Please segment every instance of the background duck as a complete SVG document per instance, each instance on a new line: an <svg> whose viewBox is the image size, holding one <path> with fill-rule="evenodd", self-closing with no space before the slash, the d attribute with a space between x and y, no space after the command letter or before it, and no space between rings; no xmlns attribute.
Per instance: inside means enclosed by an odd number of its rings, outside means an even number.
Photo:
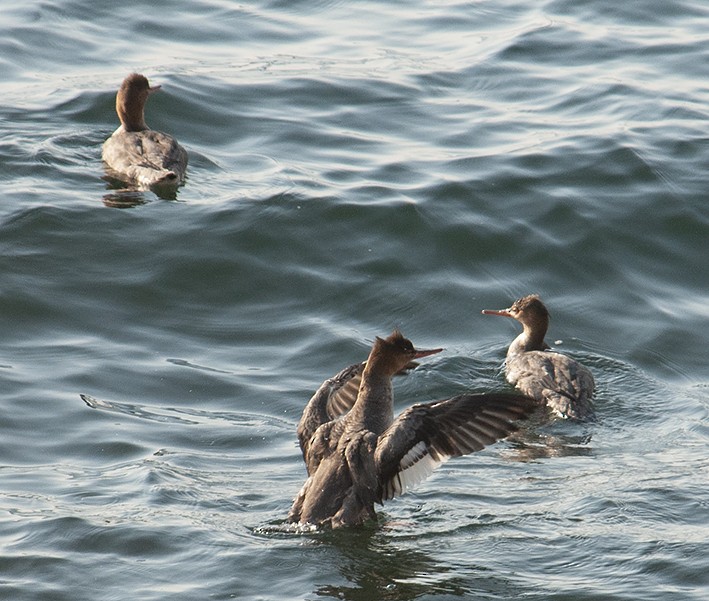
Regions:
<svg viewBox="0 0 709 601"><path fill-rule="evenodd" d="M509 309L497 310L482 310L483 314L510 317L521 323L524 331L512 341L506 356L506 376L508 381L524 394L544 403L560 417L582 419L593 415L592 397L595 387L594 378L588 369L573 359L560 353L552 351L544 339L548 328L549 316L547 308L537 295L529 295L516 300Z"/></svg>
<svg viewBox="0 0 709 601"><path fill-rule="evenodd" d="M161 85L150 87L147 77L134 73L125 78L116 96L116 109L121 125L103 144L102 157L110 176L146 189L155 186L179 186L184 180L188 159L187 152L172 136L149 128L145 122L144 113L145 104L149 96L161 89Z"/></svg>

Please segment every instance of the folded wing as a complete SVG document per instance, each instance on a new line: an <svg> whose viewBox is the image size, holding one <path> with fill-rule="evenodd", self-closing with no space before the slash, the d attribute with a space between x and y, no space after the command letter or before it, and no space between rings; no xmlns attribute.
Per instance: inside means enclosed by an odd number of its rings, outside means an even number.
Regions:
<svg viewBox="0 0 709 601"><path fill-rule="evenodd" d="M532 351L519 355L508 363L507 379L525 394L544 402L559 416L583 419L593 417L593 406L592 397L595 385L592 374L587 368L568 356L554 352Z"/></svg>

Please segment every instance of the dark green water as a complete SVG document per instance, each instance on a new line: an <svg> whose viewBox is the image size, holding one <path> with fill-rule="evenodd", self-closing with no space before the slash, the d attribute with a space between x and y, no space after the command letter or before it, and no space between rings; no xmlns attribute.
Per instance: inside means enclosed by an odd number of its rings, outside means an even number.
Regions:
<svg viewBox="0 0 709 601"><path fill-rule="evenodd" d="M246 2L195 0L154 4L73 1L55 5L34 2L3 10L0 83L0 598L17 600L368 599L701 600L709 594L708 284L709 10L702 2L519 2ZM378 526L362 531L296 535L277 531L305 476L294 433L301 410L321 381L366 355L373 339L398 327L418 345L447 347L396 385L397 412L412 403L505 387L501 366L515 324L479 315L533 291L543 296L553 316L548 340L591 367L598 383L596 423L529 425L521 443L506 442L447 464L416 490L382 508ZM187 183L172 200L107 188L99 148L117 125L113 102L120 80L136 69L164 87L148 104L147 123L176 136L191 154ZM99 399L90 408L78 393Z"/></svg>

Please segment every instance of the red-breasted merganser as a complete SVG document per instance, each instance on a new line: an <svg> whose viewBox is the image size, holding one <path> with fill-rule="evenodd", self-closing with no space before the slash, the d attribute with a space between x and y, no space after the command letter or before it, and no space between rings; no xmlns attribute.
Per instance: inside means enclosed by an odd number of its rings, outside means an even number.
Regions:
<svg viewBox="0 0 709 601"><path fill-rule="evenodd" d="M177 186L183 182L188 159L186 150L170 135L150 129L144 120L144 107L149 96L161 89L159 85L150 87L147 78L139 74L133 73L125 78L116 96L116 110L121 124L103 145L102 157L108 169L108 174L117 179L131 183L145 189L155 186Z"/></svg>
<svg viewBox="0 0 709 601"><path fill-rule="evenodd" d="M584 419L593 415L592 397L595 387L594 378L588 369L573 359L551 350L544 340L549 325L549 312L538 295L529 295L515 301L507 310L482 310L483 314L510 317L520 322L524 331L511 343L506 356L506 379L524 394L544 403L558 416L566 418Z"/></svg>
<svg viewBox="0 0 709 601"><path fill-rule="evenodd" d="M463 455L479 450L517 430L516 420L526 417L539 403L519 394L497 393L481 395L462 395L444 401L412 405L394 420L391 378L414 359L434 354L443 349L419 350L397 330L385 339L377 337L367 361L347 368L324 382L308 403L298 426L298 436L309 476L294 502L287 520L304 525L337 527L359 525L375 517L374 504L399 496L429 475L439 465L451 457ZM354 395L356 381L361 381Z"/></svg>

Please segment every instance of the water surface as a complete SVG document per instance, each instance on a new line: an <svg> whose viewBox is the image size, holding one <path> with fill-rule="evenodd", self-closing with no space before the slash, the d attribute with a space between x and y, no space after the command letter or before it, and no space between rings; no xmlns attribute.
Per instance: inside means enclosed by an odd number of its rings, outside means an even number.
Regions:
<svg viewBox="0 0 709 601"><path fill-rule="evenodd" d="M153 4L72 1L54 5L36 2L3 10L0 62L0 377L3 383L0 399L0 597L11 599L381 599L700 600L709 593L706 323L709 317L707 255L709 10L699 1L618 3L608 2L245 2L186 0ZM553 316L548 340L590 366L598 383L596 423L529 423L519 438L448 463L415 491L382 507L377 525L356 531L294 535L277 531L305 475L294 432L303 405L322 380L365 356L373 339L398 327L418 345L447 347L396 385L397 412L411 403L506 387L501 366L516 324L479 315L533 291L543 296ZM112 104L123 76L140 71L164 89L148 102L149 125L175 135L190 152L189 178L173 199L112 188L101 178L100 145L118 124Z"/></svg>

